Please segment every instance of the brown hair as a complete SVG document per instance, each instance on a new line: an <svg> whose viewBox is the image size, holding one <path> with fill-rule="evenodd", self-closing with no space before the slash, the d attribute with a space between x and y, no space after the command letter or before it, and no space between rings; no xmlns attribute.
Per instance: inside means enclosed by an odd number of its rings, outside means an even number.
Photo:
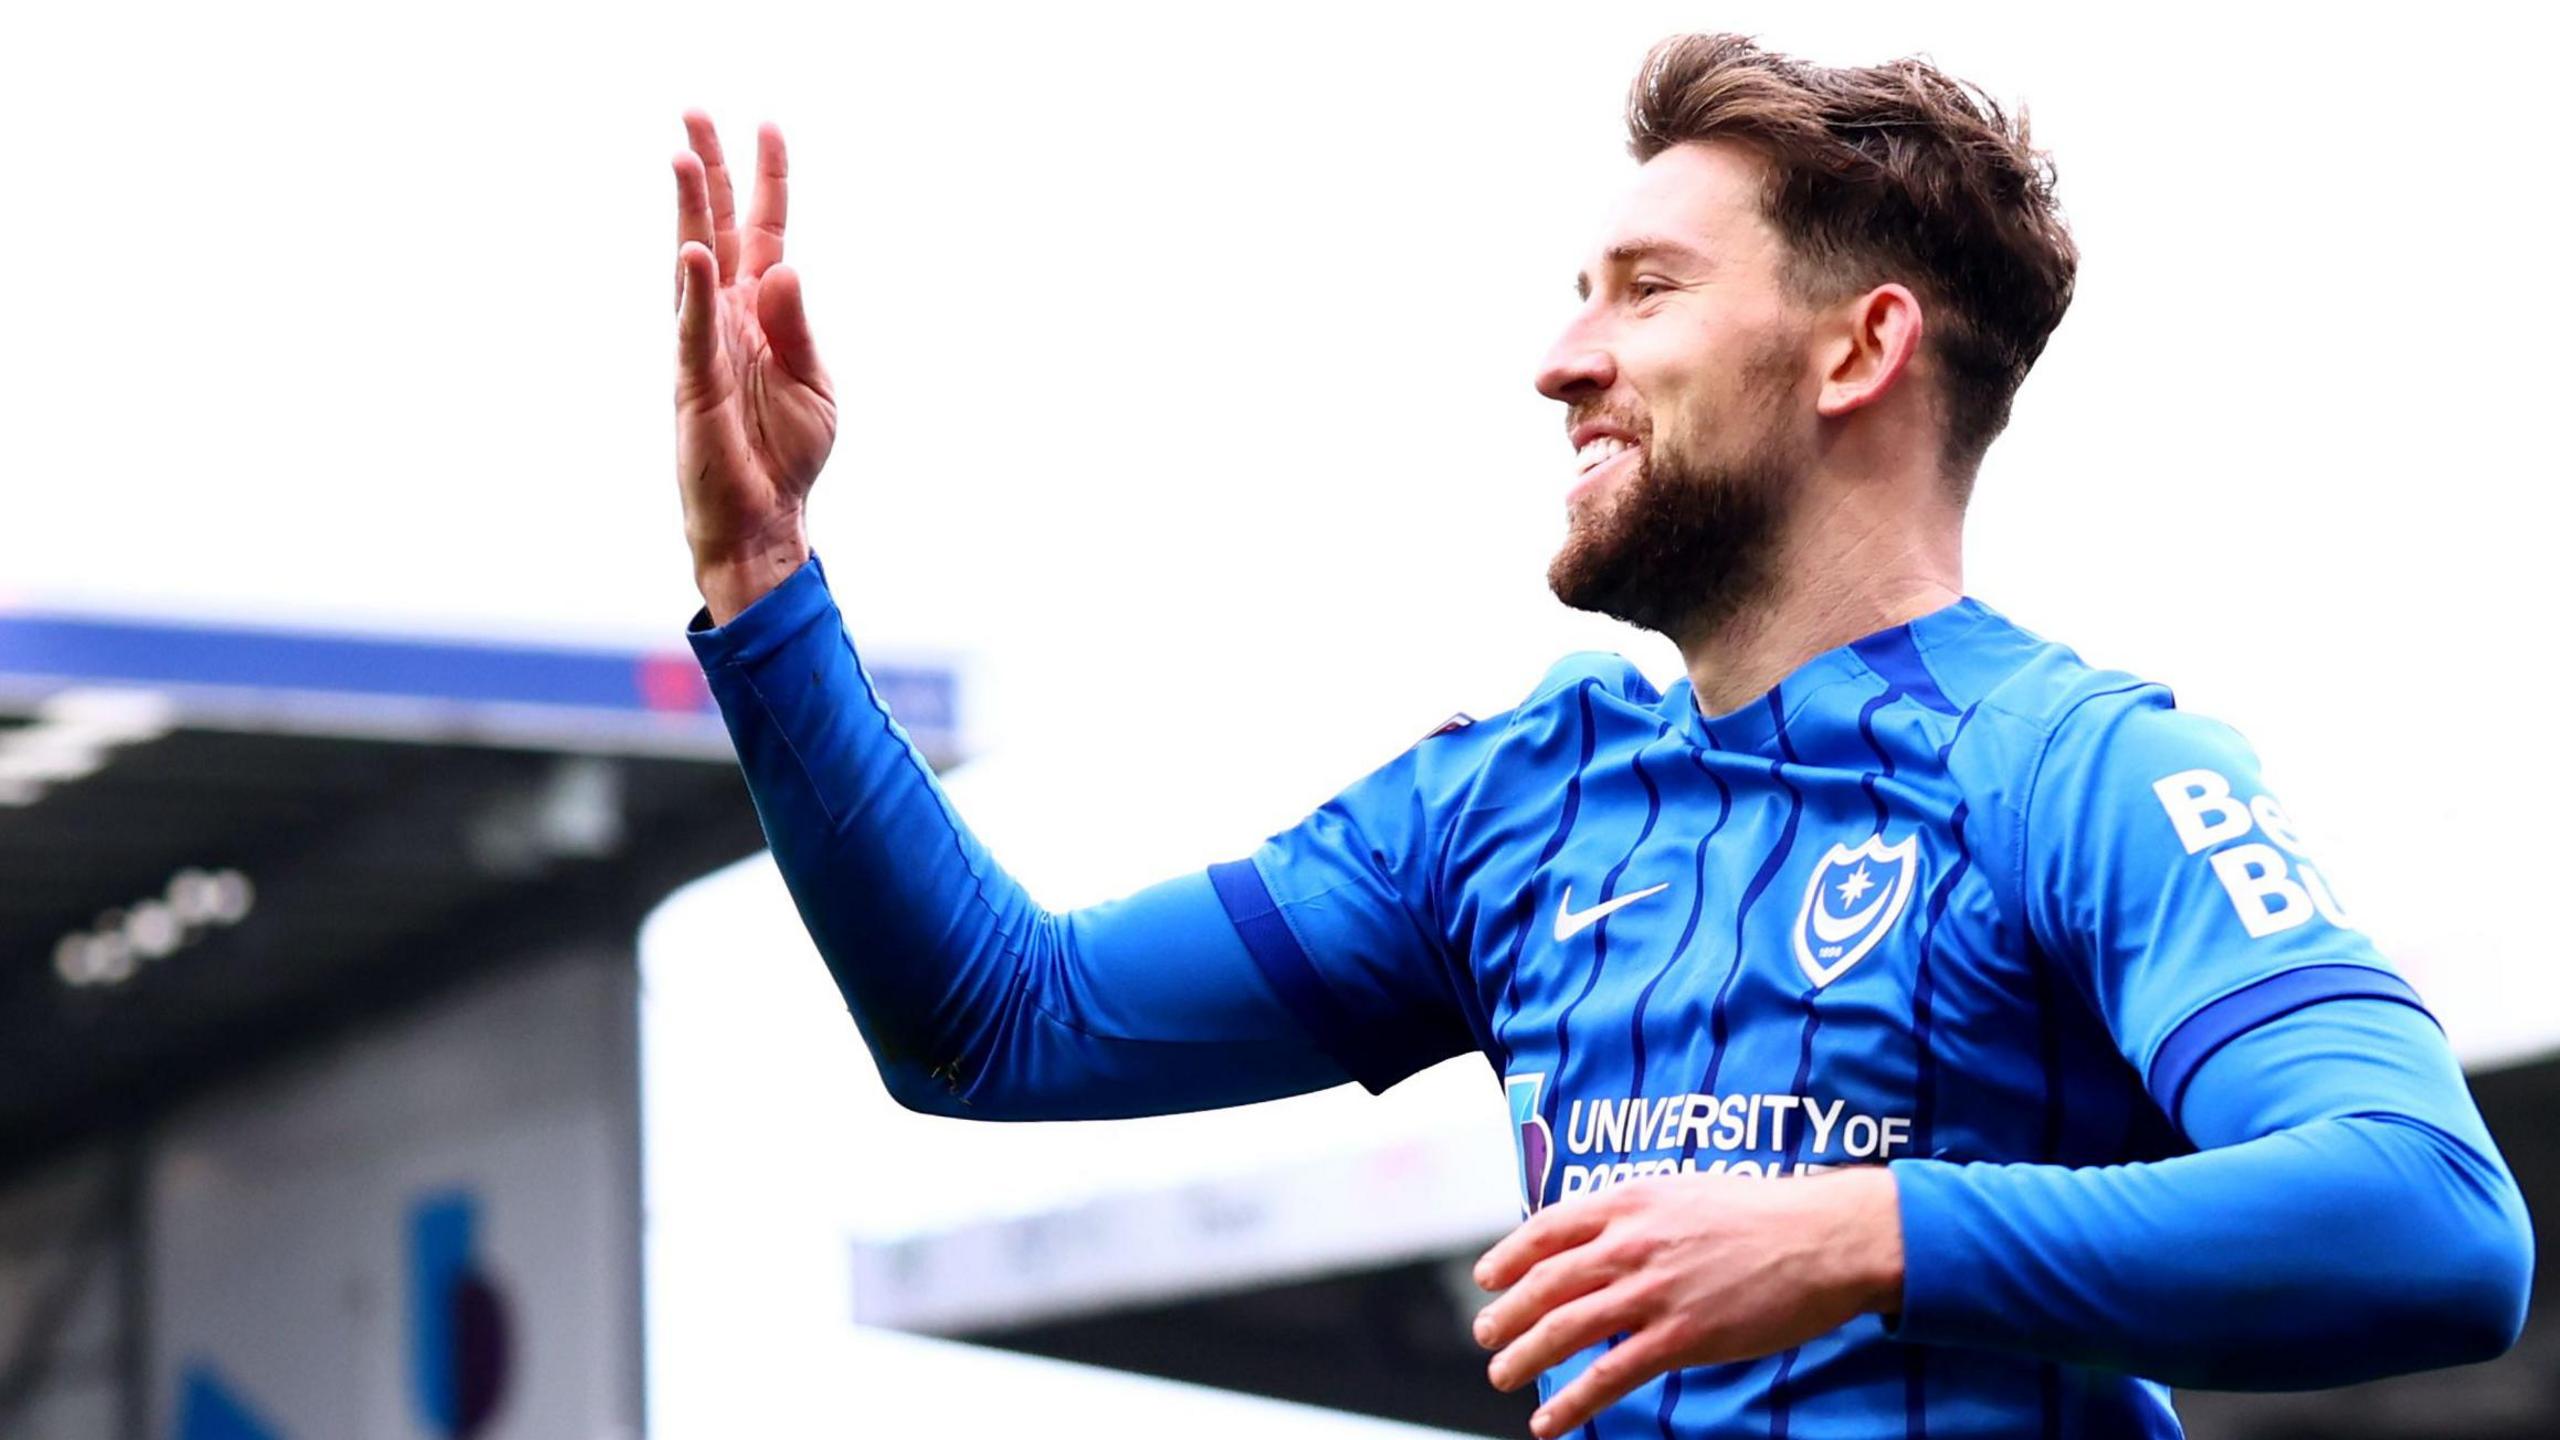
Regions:
<svg viewBox="0 0 2560 1440"><path fill-rule="evenodd" d="M1698 33L1664 40L1650 51L1631 88L1627 115L1631 152L1642 162L1681 142L1729 139L1756 149L1769 166L1765 211L1792 251L1785 280L1801 296L1823 303L1893 279L1909 285L1928 308L1926 338L1944 373L1945 466L1966 489L1985 449L2007 423L2012 397L2070 303L2078 254L2054 200L2051 161L2031 147L2024 109L2011 118L1985 93L1915 57L1867 67L1821 67L1762 50L1744 36Z"/></svg>

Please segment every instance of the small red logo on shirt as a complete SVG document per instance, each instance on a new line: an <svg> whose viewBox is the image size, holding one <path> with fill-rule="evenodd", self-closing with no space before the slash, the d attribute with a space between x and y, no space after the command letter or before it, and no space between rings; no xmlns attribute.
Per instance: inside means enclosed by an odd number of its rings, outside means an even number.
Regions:
<svg viewBox="0 0 2560 1440"><path fill-rule="evenodd" d="M1420 739L1426 740L1439 737L1472 726L1476 721L1473 717L1463 712L1457 712Z"/></svg>

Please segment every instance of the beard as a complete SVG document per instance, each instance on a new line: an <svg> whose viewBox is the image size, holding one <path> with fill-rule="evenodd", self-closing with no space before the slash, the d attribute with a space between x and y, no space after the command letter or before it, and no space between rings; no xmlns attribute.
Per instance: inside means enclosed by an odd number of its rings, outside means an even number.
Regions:
<svg viewBox="0 0 2560 1440"><path fill-rule="evenodd" d="M1568 538L1547 572L1553 594L1571 608L1597 612L1684 643L1720 630L1770 588L1791 493L1804 466L1775 436L1765 437L1736 459L1712 463L1657 444L1649 431L1641 435L1637 468L1611 493L1591 497L1573 507Z"/></svg>

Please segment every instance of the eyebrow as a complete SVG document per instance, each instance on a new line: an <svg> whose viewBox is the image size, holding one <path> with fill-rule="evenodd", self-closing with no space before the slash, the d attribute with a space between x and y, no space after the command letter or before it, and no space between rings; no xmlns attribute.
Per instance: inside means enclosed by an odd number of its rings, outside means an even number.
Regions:
<svg viewBox="0 0 2560 1440"><path fill-rule="evenodd" d="M1707 257L1693 246L1665 237L1645 236L1619 242L1604 252L1602 259L1610 267L1623 267L1641 259L1656 256L1666 256L1699 265L1707 264ZM1590 291L1590 277L1587 271L1577 275L1575 283L1577 296L1588 299Z"/></svg>

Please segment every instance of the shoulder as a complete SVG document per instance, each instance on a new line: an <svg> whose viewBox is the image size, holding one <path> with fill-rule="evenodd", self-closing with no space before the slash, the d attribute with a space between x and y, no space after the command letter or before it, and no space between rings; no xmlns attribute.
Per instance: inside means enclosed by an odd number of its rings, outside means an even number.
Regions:
<svg viewBox="0 0 2560 1440"><path fill-rule="evenodd" d="M1649 735L1660 732L1660 693L1632 662L1612 652L1577 652L1552 663L1516 706L1481 717L1456 713L1416 741L1386 769L1398 787L1410 786L1427 799L1468 789L1491 768L1514 769L1536 756L1553 752L1568 761L1587 732L1632 727Z"/></svg>
<svg viewBox="0 0 2560 1440"><path fill-rule="evenodd" d="M1611 652L1576 652L1553 663L1518 704L1480 720L1463 714L1456 715L1425 737L1426 743L1463 734L1470 743L1446 749L1497 748L1502 740L1551 730L1563 725L1579 725L1581 712L1594 707L1616 714L1642 714L1658 727L1654 712L1663 697L1642 671L1624 657Z"/></svg>
<svg viewBox="0 0 2560 1440"><path fill-rule="evenodd" d="M1595 691L1610 699L1646 709L1660 702L1660 692L1630 660L1613 652L1591 652L1570 653L1550 666L1515 713L1532 712L1572 702L1583 693Z"/></svg>
<svg viewBox="0 0 2560 1440"><path fill-rule="evenodd" d="M1995 838L1985 837L2021 871L2033 854L2088 828L2148 823L2183 776L2222 790L2250 785L2258 771L2255 755L2237 731L2217 720L2179 707L2169 685L2127 671L2090 664L2076 651L1994 614L1942 667L1953 676L1949 687L1966 710L1965 727L1947 755L1949 770Z"/></svg>
<svg viewBox="0 0 2560 1440"><path fill-rule="evenodd" d="M2127 726L2149 730L2164 716L2171 727L2223 727L2179 709L2168 685L2124 670L2090 664L2074 649L1986 609L1986 621L1950 651L1932 655L1933 664L1949 675L1949 688L1966 711L1972 743L1957 748L1976 768L2001 770L2021 790L2053 752Z"/></svg>
<svg viewBox="0 0 2560 1440"><path fill-rule="evenodd" d="M2002 620L1988 643L2001 654L1976 696L1968 742L1954 748L1949 761L1967 791L2006 817L2018 860L2085 827L2151 826L2176 817L2173 795L2249 793L2256 787L2259 760L2240 733L2218 719L2180 708L2170 686L2126 671L2091 665L2072 649Z"/></svg>
<svg viewBox="0 0 2560 1440"><path fill-rule="evenodd" d="M1522 702L1498 717L1500 741L1493 751L1515 757L1557 751L1553 758L1566 763L1586 747L1606 748L1626 742L1647 743L1662 732L1661 693L1633 663L1613 652L1577 652L1552 663Z"/></svg>

